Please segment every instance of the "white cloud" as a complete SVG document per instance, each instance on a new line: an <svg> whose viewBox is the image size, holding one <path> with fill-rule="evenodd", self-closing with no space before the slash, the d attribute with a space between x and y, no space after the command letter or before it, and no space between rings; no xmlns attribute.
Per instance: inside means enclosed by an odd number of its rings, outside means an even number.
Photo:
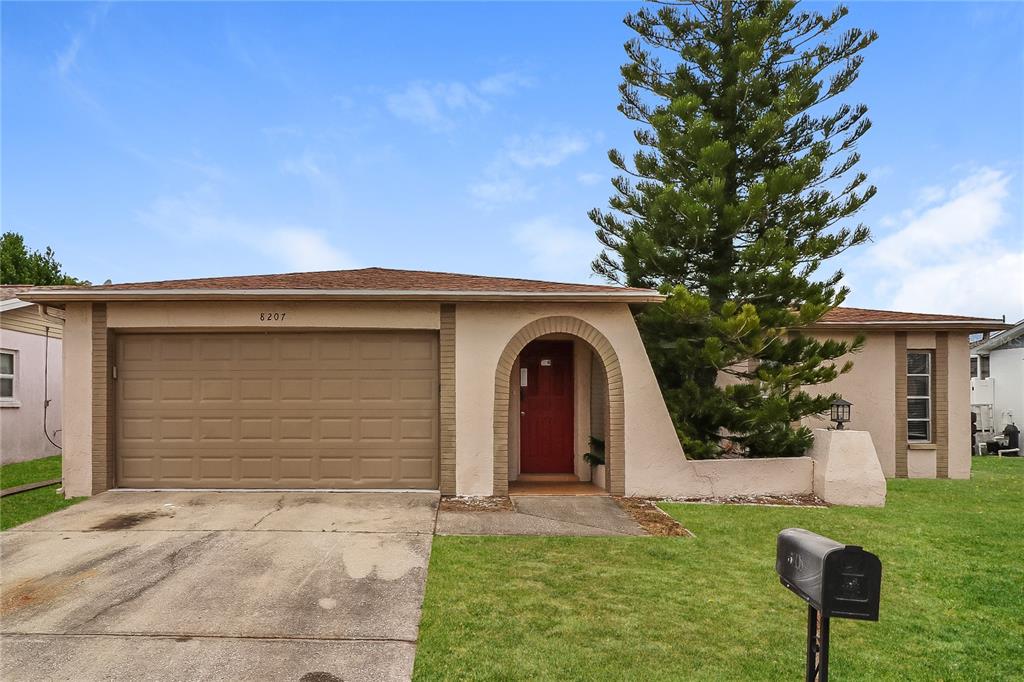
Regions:
<svg viewBox="0 0 1024 682"><path fill-rule="evenodd" d="M482 93L488 95L509 95L523 88L529 87L533 85L533 80L514 72L504 72L487 77L478 82L477 86L477 90Z"/></svg>
<svg viewBox="0 0 1024 682"><path fill-rule="evenodd" d="M586 139L579 135L572 135L564 134L547 136L536 134L525 136L515 136L506 140L504 154L511 163L522 168L547 167L557 166L572 156L581 153L587 149L589 145Z"/></svg>
<svg viewBox="0 0 1024 682"><path fill-rule="evenodd" d="M529 257L532 269L541 277L564 281L580 281L586 279L591 273L590 264L599 251L599 245L591 231L570 226L551 216L542 216L517 226L513 233L514 240Z"/></svg>
<svg viewBox="0 0 1024 682"><path fill-rule="evenodd" d="M77 63L78 54L81 48L83 38L81 33L72 36L70 41L67 46L56 55L56 67L58 72L62 77L67 75Z"/></svg>
<svg viewBox="0 0 1024 682"><path fill-rule="evenodd" d="M536 195L536 188L528 184L519 177L505 177L480 181L470 186L470 193L481 207L488 208L493 208L501 205L532 200Z"/></svg>
<svg viewBox="0 0 1024 682"><path fill-rule="evenodd" d="M599 173L589 172L584 173L577 174L577 179L581 184L591 186L598 184L607 179L607 176Z"/></svg>
<svg viewBox="0 0 1024 682"><path fill-rule="evenodd" d="M897 226L895 230L864 251L854 265L861 280L876 282L874 297L893 309L926 312L1018 318L1024 316L1024 239L1020 229L1007 226L1010 177L1003 171L981 167L951 187L926 187L919 192L918 199L925 206L906 210L882 223Z"/></svg>
<svg viewBox="0 0 1024 682"><path fill-rule="evenodd" d="M966 247L975 248L979 240L985 239L1004 222L1006 215L1004 204L1008 194L1009 177L1000 171L983 168L957 183L949 192L944 202L935 204L936 200L947 195L942 188L931 187L924 190L922 196L932 198L932 205L922 210L905 212L901 215L903 226L891 234L879 240L871 250L875 258L885 265L899 267L912 267L924 260L935 263L955 256Z"/></svg>
<svg viewBox="0 0 1024 682"><path fill-rule="evenodd" d="M501 149L485 171L485 179L470 184L469 191L480 207L491 208L517 202L534 200L538 188L522 177L522 171L556 167L569 158L586 150L589 145L587 139L580 135L568 134L543 135L535 133L523 136L513 136L506 139Z"/></svg>
<svg viewBox="0 0 1024 682"><path fill-rule="evenodd" d="M925 186L919 190L918 195L920 201L922 205L928 205L936 203L945 198L947 191L945 187L934 185L932 186Z"/></svg>
<svg viewBox="0 0 1024 682"><path fill-rule="evenodd" d="M58 51L55 57L55 67L61 78L66 78L77 65L79 55L85 40L96 28L109 11L111 6L111 2L104 2L91 7L87 15L85 25L73 32L67 45L62 49Z"/></svg>
<svg viewBox="0 0 1024 682"><path fill-rule="evenodd" d="M419 80L409 83L400 91L389 94L386 98L386 106L394 116L423 126L435 132L444 132L455 128L457 115L468 111L485 112L492 108L490 97L508 95L529 84L528 80L514 73L504 73L488 77L475 84L468 84L457 81L443 82Z"/></svg>
<svg viewBox="0 0 1024 682"><path fill-rule="evenodd" d="M329 170L331 159L320 156L307 149L300 156L286 159L281 163L281 170L286 174L304 178L314 187L327 193L332 200L336 200L343 195L343 185L339 178Z"/></svg>
<svg viewBox="0 0 1024 682"><path fill-rule="evenodd" d="M306 150L300 157L288 159L282 162L282 169L285 173L307 178L312 181L318 180L324 177L325 173L321 166L312 153Z"/></svg>
<svg viewBox="0 0 1024 682"><path fill-rule="evenodd" d="M344 269L354 267L354 261L346 252L333 245L326 231L305 226L286 223L278 224L261 221L248 221L218 210L214 193L208 186L184 195L160 197L138 215L140 222L171 237L201 245L220 245L233 248L243 248L266 256L279 263L282 268L291 270Z"/></svg>
<svg viewBox="0 0 1024 682"><path fill-rule="evenodd" d="M287 226L270 231L267 239L261 238L261 248L267 255L280 257L290 268L300 270L322 270L351 268L355 266L349 255L331 244L327 235L324 231L297 226Z"/></svg>
<svg viewBox="0 0 1024 682"><path fill-rule="evenodd" d="M387 106L393 115L436 131L450 130L454 125L454 114L468 108L484 111L490 106L483 98L476 94L467 86L459 82L443 83L420 82L413 82L400 92L389 95L386 100Z"/></svg>
<svg viewBox="0 0 1024 682"><path fill-rule="evenodd" d="M967 252L949 263L928 265L916 268L913 275L894 278L894 288L889 295L892 309L899 310L998 317L1004 314L1011 322L1024 318L1024 251L1002 253L986 249L980 252Z"/></svg>

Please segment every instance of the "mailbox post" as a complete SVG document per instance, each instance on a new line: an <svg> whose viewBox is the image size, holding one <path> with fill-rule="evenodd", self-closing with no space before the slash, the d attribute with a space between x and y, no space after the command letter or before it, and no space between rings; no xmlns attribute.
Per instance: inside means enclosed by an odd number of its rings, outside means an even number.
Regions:
<svg viewBox="0 0 1024 682"><path fill-rule="evenodd" d="M776 571L782 584L808 603L806 682L826 682L828 677L829 635L829 619L833 617L878 621L881 578L881 564L877 556L857 546L843 544L803 529L791 528L780 532L777 539Z"/></svg>

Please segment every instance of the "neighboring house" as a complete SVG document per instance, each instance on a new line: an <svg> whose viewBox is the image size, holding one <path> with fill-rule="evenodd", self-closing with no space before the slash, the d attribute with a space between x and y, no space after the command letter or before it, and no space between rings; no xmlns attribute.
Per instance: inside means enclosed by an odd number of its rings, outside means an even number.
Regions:
<svg viewBox="0 0 1024 682"><path fill-rule="evenodd" d="M26 299L65 308L64 389L64 488L67 495L88 495L112 488L289 488L438 489L445 494L502 496L517 479L590 478L591 468L583 459L593 435L605 440L606 466L595 482L615 495L690 495L810 492L812 466L810 458L698 462L685 459L633 318L631 307L660 303L663 295L644 289L371 268L360 270L184 280L31 291ZM871 327L866 366L851 386L855 428L871 429L882 460L900 462L898 434L924 433L937 463L969 437L966 410L948 402L957 366L966 384L967 330L995 329L993 321L943 317L926 322ZM898 387L922 382L906 376L907 349L919 349L929 357L929 431L908 423L906 398L897 399ZM825 321L838 335L863 328ZM957 458L947 475L964 475L964 467ZM909 473L890 463L891 473Z"/></svg>
<svg viewBox="0 0 1024 682"><path fill-rule="evenodd" d="M0 463L4 464L60 454L61 432L62 318L62 311L50 309L44 316L38 305L22 300L17 296L33 287L20 285L1 285L0 290Z"/></svg>
<svg viewBox="0 0 1024 682"><path fill-rule="evenodd" d="M815 388L822 393L838 392L852 404L852 420L847 428L869 431L886 477L969 478L971 465L970 406L968 395L969 361L969 334L1004 329L1009 326L999 320L959 316L912 313L837 307L811 329L816 336L852 341L859 333L866 338L863 351L852 355L853 369L833 382ZM808 419L808 425L826 426L827 419Z"/></svg>
<svg viewBox="0 0 1024 682"><path fill-rule="evenodd" d="M1011 328L972 344L970 363L971 388L970 392L972 409L978 414L979 427L991 432L1001 433L1008 424L1013 423L1019 426L1024 414L1024 319Z"/></svg>

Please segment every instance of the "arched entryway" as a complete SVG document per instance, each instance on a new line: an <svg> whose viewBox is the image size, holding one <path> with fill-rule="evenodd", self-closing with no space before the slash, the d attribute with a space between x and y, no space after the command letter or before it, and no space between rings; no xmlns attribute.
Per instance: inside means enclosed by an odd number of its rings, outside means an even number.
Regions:
<svg viewBox="0 0 1024 682"><path fill-rule="evenodd" d="M607 488L611 495L624 495L624 405L621 366L611 343L593 326L577 318L566 316L540 318L528 324L510 339L499 359L495 374L494 429L494 475L493 486L495 496L508 494L509 470L509 413L512 372L521 353L531 341L547 336L564 334L584 341L601 363L607 384L607 415L605 451L607 470Z"/></svg>

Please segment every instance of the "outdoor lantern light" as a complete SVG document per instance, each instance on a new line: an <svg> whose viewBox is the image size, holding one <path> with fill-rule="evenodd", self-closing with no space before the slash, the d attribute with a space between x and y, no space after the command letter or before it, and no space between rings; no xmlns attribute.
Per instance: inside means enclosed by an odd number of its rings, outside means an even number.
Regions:
<svg viewBox="0 0 1024 682"><path fill-rule="evenodd" d="M831 403L831 421L837 423L836 430L844 430L844 422L849 422L851 417L851 403L840 398Z"/></svg>

